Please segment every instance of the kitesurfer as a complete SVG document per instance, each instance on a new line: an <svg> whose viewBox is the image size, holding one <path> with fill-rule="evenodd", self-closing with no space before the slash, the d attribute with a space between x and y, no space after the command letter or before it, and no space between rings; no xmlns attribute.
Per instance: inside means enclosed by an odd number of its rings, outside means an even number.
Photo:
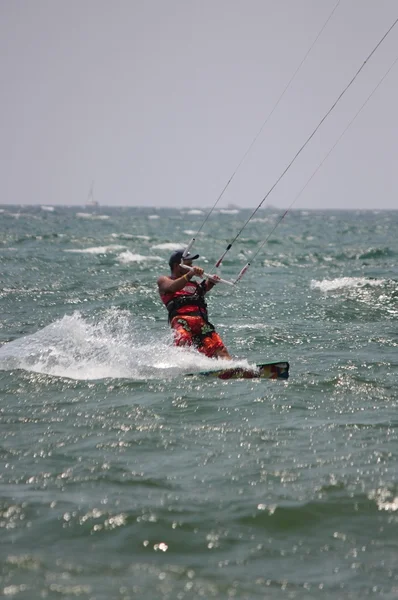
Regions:
<svg viewBox="0 0 398 600"><path fill-rule="evenodd" d="M196 277L202 277L204 272L203 268L192 265L192 261L199 258L199 254L193 255L188 252L185 256L183 250L175 250L170 257L169 262L171 276L160 276L157 282L160 296L169 313L169 322L174 332L175 346L194 346L200 352L209 357L231 359L230 355L222 340L212 324L208 320L207 306L204 298L206 293L210 291L220 279L217 274L198 283L192 279ZM188 270L181 265L189 266Z"/></svg>

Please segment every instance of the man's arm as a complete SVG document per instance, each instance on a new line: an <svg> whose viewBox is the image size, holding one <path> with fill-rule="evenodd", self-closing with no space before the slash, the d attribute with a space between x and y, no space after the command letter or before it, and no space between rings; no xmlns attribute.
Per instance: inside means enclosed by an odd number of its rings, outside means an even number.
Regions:
<svg viewBox="0 0 398 600"><path fill-rule="evenodd" d="M220 278L218 275L213 275L211 279L209 278L206 280L205 285L205 290L206 294L208 292L219 282Z"/></svg>
<svg viewBox="0 0 398 600"><path fill-rule="evenodd" d="M189 274L184 274L183 276L176 279L173 279L167 276L160 276L157 282L159 290L161 294L173 293L182 289L190 279L186 276Z"/></svg>
<svg viewBox="0 0 398 600"><path fill-rule="evenodd" d="M160 276L157 281L159 290L161 294L173 293L180 290L195 276L201 277L203 274L203 269L200 267L192 267L191 270L185 273L180 277L176 279L166 276Z"/></svg>

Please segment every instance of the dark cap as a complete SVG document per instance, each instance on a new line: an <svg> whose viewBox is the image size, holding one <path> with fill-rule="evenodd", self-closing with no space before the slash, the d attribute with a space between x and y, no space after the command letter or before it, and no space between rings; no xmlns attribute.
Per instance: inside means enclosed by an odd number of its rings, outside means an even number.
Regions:
<svg viewBox="0 0 398 600"><path fill-rule="evenodd" d="M169 264L170 268L172 268L174 264L180 264L183 258L184 250L175 250L171 255L169 260ZM198 258L199 258L199 254L193 255L192 254L188 252L184 258L184 260L194 260Z"/></svg>

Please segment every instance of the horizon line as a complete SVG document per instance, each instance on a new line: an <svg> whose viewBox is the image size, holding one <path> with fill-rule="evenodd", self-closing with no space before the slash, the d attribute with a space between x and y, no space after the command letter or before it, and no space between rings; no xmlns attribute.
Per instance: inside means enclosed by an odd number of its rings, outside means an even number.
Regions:
<svg viewBox="0 0 398 600"><path fill-rule="evenodd" d="M211 207L188 206L182 206L132 205L127 204L123 205L99 204L95 207L89 206L85 204L56 204L34 203L20 204L22 203L12 203L2 204L0 201L0 207L12 206L13 207L39 207L43 206L57 208L55 207L64 208L122 208L120 209L131 208L151 209L160 210L164 209L183 210L199 210L206 212ZM390 211L398 211L398 208L348 208L342 207L336 208L317 208L311 207L309 208L304 207L300 208L291 208L288 212L311 211L342 211L346 212L351 211L369 211L373 212ZM246 210L253 210L254 207L243 207L235 205L218 208L215 212L225 211ZM259 208L259 210L268 210L283 211L287 208L271 205Z"/></svg>

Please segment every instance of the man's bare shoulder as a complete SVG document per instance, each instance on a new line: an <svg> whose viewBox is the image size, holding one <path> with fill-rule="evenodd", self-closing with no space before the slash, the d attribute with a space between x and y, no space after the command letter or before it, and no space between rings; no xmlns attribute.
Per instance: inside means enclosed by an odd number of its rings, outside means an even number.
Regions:
<svg viewBox="0 0 398 600"><path fill-rule="evenodd" d="M163 282L166 282L173 281L171 277L166 275L160 275L157 281L158 285L159 284Z"/></svg>
<svg viewBox="0 0 398 600"><path fill-rule="evenodd" d="M169 289L170 285L175 281L171 277L164 275L163 275L158 278L157 282L158 288L160 293L165 293L169 291Z"/></svg>

